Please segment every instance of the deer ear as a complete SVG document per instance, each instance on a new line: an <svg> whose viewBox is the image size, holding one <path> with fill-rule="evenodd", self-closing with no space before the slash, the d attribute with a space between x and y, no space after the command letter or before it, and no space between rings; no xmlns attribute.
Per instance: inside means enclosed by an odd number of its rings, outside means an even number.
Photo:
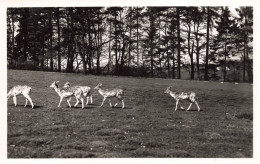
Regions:
<svg viewBox="0 0 260 164"><path fill-rule="evenodd" d="M100 83L99 86L102 86L102 83Z"/></svg>
<svg viewBox="0 0 260 164"><path fill-rule="evenodd" d="M59 81L54 82L57 83L59 83Z"/></svg>

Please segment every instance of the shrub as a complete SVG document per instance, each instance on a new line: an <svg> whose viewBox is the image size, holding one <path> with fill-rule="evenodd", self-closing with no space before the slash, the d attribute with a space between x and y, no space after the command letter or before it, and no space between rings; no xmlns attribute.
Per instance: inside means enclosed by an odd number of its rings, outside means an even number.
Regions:
<svg viewBox="0 0 260 164"><path fill-rule="evenodd" d="M16 63L8 64L8 69L12 69L27 70L33 70L38 71L42 69L38 66L36 66L34 62L30 61L24 61L22 62L18 62L15 64Z"/></svg>

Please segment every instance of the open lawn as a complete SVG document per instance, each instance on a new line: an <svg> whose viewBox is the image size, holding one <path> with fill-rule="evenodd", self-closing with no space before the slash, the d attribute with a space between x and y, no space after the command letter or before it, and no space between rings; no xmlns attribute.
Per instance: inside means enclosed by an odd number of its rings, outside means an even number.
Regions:
<svg viewBox="0 0 260 164"><path fill-rule="evenodd" d="M34 110L29 105L24 109L25 98L21 96L18 99L18 107L14 106L12 98L8 100L8 158L51 158L124 157L177 157L188 158L193 157L200 158L237 157L253 157L253 86L246 83L242 84L210 82L164 79L99 76L76 74L8 70L8 90L15 85L28 85L32 87L31 97L35 105ZM121 109L121 102L117 108L110 108L107 100L103 108L99 107L103 98L94 90L93 95L94 104L90 105L81 110L81 103L75 108L69 108L65 99L58 109L59 97L56 92L49 87L53 81L60 81L60 88L67 80L73 85L87 85L93 88L99 83L103 83L103 88L119 88L124 89L125 109ZM196 105L192 106L191 111L178 110L174 113L175 101L168 95L163 93L170 84L175 91L194 91L197 95L199 104L202 112L197 111ZM190 103L184 101L183 105L186 109ZM71 99L71 104L75 104L75 98Z"/></svg>

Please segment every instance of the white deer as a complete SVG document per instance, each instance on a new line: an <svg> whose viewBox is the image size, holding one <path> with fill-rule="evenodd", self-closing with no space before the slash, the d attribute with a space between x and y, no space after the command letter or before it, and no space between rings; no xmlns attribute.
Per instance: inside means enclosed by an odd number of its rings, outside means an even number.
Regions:
<svg viewBox="0 0 260 164"><path fill-rule="evenodd" d="M74 106L75 108L78 104L80 99L82 103L82 110L84 107L84 100L82 96L82 92L80 88L78 87L59 88L58 87L57 83L59 83L59 81L55 81L49 86L54 89L60 97L60 101L58 105L59 108L62 101L64 97L65 98L66 98L68 104L71 109L70 98L73 96L75 96L77 101L75 105Z"/></svg>
<svg viewBox="0 0 260 164"><path fill-rule="evenodd" d="M28 106L27 105L28 100L30 101L32 109L33 107L34 109L34 105L32 101L32 100L29 95L30 95L31 89L31 87L24 85L25 86L18 85L16 86L15 86L12 88L10 90L7 95L7 101L12 95L13 97L13 101L15 106L17 106L17 100L16 96L18 95L22 95L26 98L26 102L24 107Z"/></svg>
<svg viewBox="0 0 260 164"><path fill-rule="evenodd" d="M122 102L122 108L124 108L124 101L122 97L123 93L123 90L121 89L110 89L102 90L101 88L102 84L100 82L94 89L98 90L98 91L100 94L101 95L104 97L102 103L100 107L104 106L103 105L103 104L107 98L108 98L110 106L111 107L112 107L111 100L112 97L115 97ZM117 103L113 106L117 106L118 103Z"/></svg>
<svg viewBox="0 0 260 164"><path fill-rule="evenodd" d="M93 103L93 99L91 91L91 88L88 86L76 86L74 87L78 87L82 90L83 94L87 99L86 105L88 105L89 100L90 98L90 103L92 104ZM63 87L63 88L67 88L71 86L69 82L66 82Z"/></svg>
<svg viewBox="0 0 260 164"><path fill-rule="evenodd" d="M170 94L170 96L174 98L176 100L176 104L175 111L177 110L178 104L180 100L186 100L190 101L190 104L188 108L187 107L187 111L188 111L193 103L195 103L197 106L199 112L200 110L200 108L196 100L196 94L193 92L188 93L184 92L182 92L180 93L171 91L172 86L171 88L171 86L167 88L165 92L166 94Z"/></svg>

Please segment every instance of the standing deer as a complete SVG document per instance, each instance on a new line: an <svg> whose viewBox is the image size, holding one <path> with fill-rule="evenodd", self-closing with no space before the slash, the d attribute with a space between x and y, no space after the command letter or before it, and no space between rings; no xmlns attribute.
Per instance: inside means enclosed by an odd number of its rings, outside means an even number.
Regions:
<svg viewBox="0 0 260 164"><path fill-rule="evenodd" d="M182 92L180 93L171 91L172 86L171 88L171 86L167 88L165 92L166 94L170 94L170 96L174 98L176 100L176 104L175 111L177 110L178 104L180 100L186 100L190 101L190 104L186 111L188 111L193 103L195 103L197 106L199 112L200 110L200 108L195 98L196 98L196 94L193 92L188 93L184 92ZM181 108L183 108L182 106Z"/></svg>
<svg viewBox="0 0 260 164"><path fill-rule="evenodd" d="M91 91L91 88L87 86L76 86L74 87L78 87L82 90L83 94L87 99L86 105L88 105L89 100L90 98L90 103L92 104L93 103L93 99ZM66 82L63 87L63 88L67 88L70 87L70 83L68 82Z"/></svg>
<svg viewBox="0 0 260 164"><path fill-rule="evenodd" d="M68 104L71 109L70 98L73 96L75 96L77 101L75 105L74 106L75 108L78 104L80 99L82 103L82 110L84 107L84 100L82 96L82 92L80 88L78 87L72 87L62 88L58 88L57 82L58 84L59 82L60 81L55 81L50 85L51 89L52 87L60 97L60 101L58 105L59 108L62 101L64 97L65 98L66 98Z"/></svg>
<svg viewBox="0 0 260 164"><path fill-rule="evenodd" d="M22 95L26 98L26 102L24 107L28 106L27 105L28 100L30 101L32 109L33 107L34 109L34 105L32 101L32 100L29 95L30 95L31 89L31 87L24 85L25 86L18 85L16 86L15 86L12 88L11 89L8 93L7 96L7 101L12 95L13 97L13 101L15 106L17 106L17 100L16 96L18 95Z"/></svg>
<svg viewBox="0 0 260 164"><path fill-rule="evenodd" d="M108 98L110 106L111 107L112 107L111 100L112 97L115 97L122 102L122 108L124 108L124 101L122 97L123 93L123 90L121 89L110 89L102 90L101 88L102 84L100 82L94 89L98 90L98 91L100 94L101 95L104 97L102 103L100 107L104 106L103 105L103 104L107 98ZM118 103L117 103L113 106L117 106Z"/></svg>

